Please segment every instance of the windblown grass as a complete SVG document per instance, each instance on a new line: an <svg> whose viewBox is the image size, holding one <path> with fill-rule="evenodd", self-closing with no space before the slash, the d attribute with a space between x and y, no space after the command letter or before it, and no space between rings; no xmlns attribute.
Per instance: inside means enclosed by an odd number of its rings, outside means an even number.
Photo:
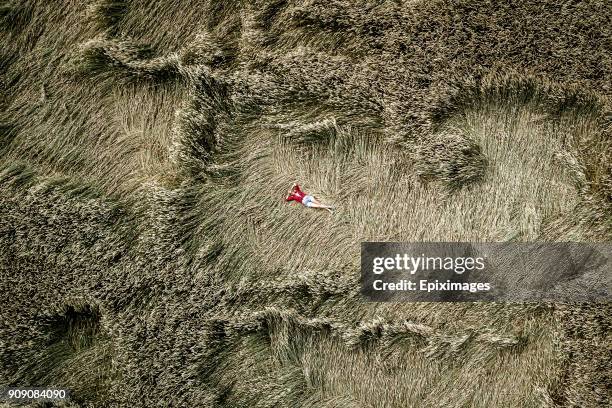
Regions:
<svg viewBox="0 0 612 408"><path fill-rule="evenodd" d="M364 303L359 296L359 241L609 241L612 236L610 107L609 4L603 2L494 4L485 1L383 2L297 1L215 2L67 1L60 5L42 1L3 5L0 117L0 290L4 295L0 310L0 385L59 385L73 389L75 406L424 407L605 406L610 357L606 353L609 307L549 304ZM338 209L332 214L305 210L282 201L293 180Z"/></svg>

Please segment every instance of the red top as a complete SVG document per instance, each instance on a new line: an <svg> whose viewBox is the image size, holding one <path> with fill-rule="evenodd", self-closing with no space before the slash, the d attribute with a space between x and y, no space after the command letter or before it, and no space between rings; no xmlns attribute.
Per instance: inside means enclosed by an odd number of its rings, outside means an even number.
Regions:
<svg viewBox="0 0 612 408"><path fill-rule="evenodd" d="M296 201L301 204L303 199L306 195L306 193L302 192L298 184L293 189L291 194L286 197L287 202L292 201Z"/></svg>

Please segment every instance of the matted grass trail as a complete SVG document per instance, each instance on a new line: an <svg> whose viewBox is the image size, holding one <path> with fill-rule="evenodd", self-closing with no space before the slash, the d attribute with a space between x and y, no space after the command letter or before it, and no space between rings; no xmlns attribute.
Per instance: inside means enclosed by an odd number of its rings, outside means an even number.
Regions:
<svg viewBox="0 0 612 408"><path fill-rule="evenodd" d="M463 303L364 303L358 294L360 240L428 241L608 241L612 238L610 104L610 2L593 2L383 1L205 1L189 2L104 0L89 2L14 1L0 7L0 68L0 287L4 295L0 310L0 385L68 385L76 391L73 406L389 407L608 406L610 306L602 305ZM284 194L294 181L337 208L332 215L284 202Z"/></svg>
<svg viewBox="0 0 612 408"><path fill-rule="evenodd" d="M455 156L438 158L427 146L409 151L404 147L382 142L378 133L339 125L333 118L301 124L291 121L249 130L248 145L237 144L229 155L218 154L216 165L234 167L239 173L228 181L221 177L212 194L203 195L201 205L218 215L203 225L200 236L213 236L225 249L214 259L217 276L241 294L245 307L229 302L223 306L241 313L266 299L265 304L284 304L285 298L277 290L305 280L309 270L315 278L309 289L311 302L294 304L305 313L336 318L348 325L382 317L394 321L418 321L446 328L449 343L458 340L455 352L431 362L427 354L427 343L411 345L412 354L403 354L388 344L380 349L359 336L356 344L368 351L361 356L324 334L316 334L318 341L286 346L286 352L323 354L329 364L298 361L310 385L314 369L317 381L312 390L313 406L350 394L352 403L367 406L419 405L428 406L518 406L536 406L550 399L560 385L556 378L564 367L557 350L561 326L553 309L535 311L529 306L430 304L362 304L356 285L346 293L329 293L317 288L316 279L330 279L356 284L359 272L358 242L366 240L416 241L421 240L528 241L548 239L543 234L550 222L573 224L588 181L579 175L585 159L580 148L601 136L597 112L592 117L578 116L570 108L560 116L551 115L535 96L519 105L491 104L487 99L449 117L428 143L436 143L436 138L465 138L478 147L478 155L457 151ZM235 381L232 391L239 400L247 404L245 393L251 382L274 383L279 377L270 377L269 370L251 372L254 360L239 358L226 361L235 368L215 372L211 380L220 384L227 381L224 371L249 371L248 382ZM521 347L511 344L508 350L483 343L471 350L462 345L471 336L452 338L451 331L474 330L477 326L521 337ZM294 179L302 183L304 189L337 206L334 215L284 203L283 194ZM483 174L475 179L454 177L475 163ZM252 352L265 355L258 344L239 343L239 357ZM393 363L406 367L428 367L416 372L392 371ZM268 370L287 369L297 363L280 360ZM416 169L431 169L431 177L419 177ZM575 239L584 231L572 230L564 239ZM446 165L451 161L453 171L435 168L435 164ZM456 395L456 388L464 389L483 390ZM268 324L272 343L277 329ZM424 154L434 154L423 165ZM504 391L512 384L513 393Z"/></svg>

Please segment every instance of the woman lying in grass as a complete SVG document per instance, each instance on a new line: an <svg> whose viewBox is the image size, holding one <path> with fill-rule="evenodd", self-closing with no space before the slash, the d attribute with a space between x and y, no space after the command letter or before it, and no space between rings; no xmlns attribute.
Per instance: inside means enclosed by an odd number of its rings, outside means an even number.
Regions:
<svg viewBox="0 0 612 408"><path fill-rule="evenodd" d="M328 205L323 204L316 198L312 195L307 194L302 191L296 182L289 191L287 197L284 199L288 202L293 201L299 202L305 206L310 208L321 209L327 209L331 213L333 207Z"/></svg>

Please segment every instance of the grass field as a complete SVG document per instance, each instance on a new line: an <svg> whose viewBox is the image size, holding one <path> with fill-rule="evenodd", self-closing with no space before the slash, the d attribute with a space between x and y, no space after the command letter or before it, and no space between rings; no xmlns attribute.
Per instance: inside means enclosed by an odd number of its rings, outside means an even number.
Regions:
<svg viewBox="0 0 612 408"><path fill-rule="evenodd" d="M0 386L59 386L72 389L72 400L60 406L344 407L605 407L610 405L612 309L609 304L366 303L359 294L360 241L562 241L609 242L612 237L612 3L604 1L532 1L438 0L432 1L208 0L184 2L125 0L76 1L14 0L0 5ZM294 181L336 207L333 215L284 203L283 196Z"/></svg>

